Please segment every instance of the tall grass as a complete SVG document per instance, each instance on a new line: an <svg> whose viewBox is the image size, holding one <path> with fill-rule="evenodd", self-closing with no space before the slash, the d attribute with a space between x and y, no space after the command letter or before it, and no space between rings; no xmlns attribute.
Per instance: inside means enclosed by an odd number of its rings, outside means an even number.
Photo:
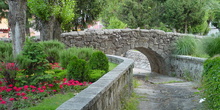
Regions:
<svg viewBox="0 0 220 110"><path fill-rule="evenodd" d="M195 38L194 38L190 36L183 36L182 38L178 39L174 45L175 49L173 51L174 54L181 55L190 55L194 54L196 50L196 46L197 46Z"/></svg>
<svg viewBox="0 0 220 110"><path fill-rule="evenodd" d="M180 55L188 55L193 56L206 58L211 57L215 55L220 54L220 34L216 34L211 36L200 38L196 38L188 36L183 36L182 38L178 39L174 45L175 49L173 50L173 54Z"/></svg>

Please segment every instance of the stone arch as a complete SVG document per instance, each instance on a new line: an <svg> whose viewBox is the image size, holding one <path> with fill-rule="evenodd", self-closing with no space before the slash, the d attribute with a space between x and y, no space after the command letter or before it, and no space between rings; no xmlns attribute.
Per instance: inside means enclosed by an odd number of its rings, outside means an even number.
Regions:
<svg viewBox="0 0 220 110"><path fill-rule="evenodd" d="M150 63L151 71L157 73L162 74L166 74L166 69L165 65L166 65L164 58L156 52L154 51L150 48L140 47L135 47L137 48L133 48L139 51L145 55L148 59Z"/></svg>

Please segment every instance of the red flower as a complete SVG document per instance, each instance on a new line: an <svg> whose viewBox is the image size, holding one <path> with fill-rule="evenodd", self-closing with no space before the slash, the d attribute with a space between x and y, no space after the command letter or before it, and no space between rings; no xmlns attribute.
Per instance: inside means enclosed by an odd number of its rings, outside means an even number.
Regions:
<svg viewBox="0 0 220 110"><path fill-rule="evenodd" d="M35 92L37 90L33 89L32 92Z"/></svg>
<svg viewBox="0 0 220 110"><path fill-rule="evenodd" d="M29 86L33 89L37 88L35 86L31 85Z"/></svg>
<svg viewBox="0 0 220 110"><path fill-rule="evenodd" d="M64 77L63 82L66 82L67 78L65 78Z"/></svg>
<svg viewBox="0 0 220 110"><path fill-rule="evenodd" d="M58 86L62 89L63 87L63 85Z"/></svg>
<svg viewBox="0 0 220 110"><path fill-rule="evenodd" d="M39 92L44 92L44 90L39 90Z"/></svg>
<svg viewBox="0 0 220 110"><path fill-rule="evenodd" d="M25 93L21 93L21 96L25 96L27 94Z"/></svg>
<svg viewBox="0 0 220 110"><path fill-rule="evenodd" d="M47 86L42 86L42 90L43 88L45 91L46 87Z"/></svg>
<svg viewBox="0 0 220 110"><path fill-rule="evenodd" d="M15 92L16 90L17 92L21 90L23 88L21 87L17 88L16 86Z"/></svg>
<svg viewBox="0 0 220 110"><path fill-rule="evenodd" d="M8 92L9 92L13 89L11 88L5 90Z"/></svg>
<svg viewBox="0 0 220 110"><path fill-rule="evenodd" d="M27 89L28 89L28 85L26 85L22 88Z"/></svg>
<svg viewBox="0 0 220 110"><path fill-rule="evenodd" d="M53 90L53 92L57 92L57 90Z"/></svg>
<svg viewBox="0 0 220 110"><path fill-rule="evenodd" d="M13 87L13 84L9 84L11 85L8 85L8 87Z"/></svg>
<svg viewBox="0 0 220 110"><path fill-rule="evenodd" d="M8 99L11 101L12 101L16 100L13 98Z"/></svg>
<svg viewBox="0 0 220 110"><path fill-rule="evenodd" d="M2 98L0 98L0 100L1 102Z"/></svg>
<svg viewBox="0 0 220 110"><path fill-rule="evenodd" d="M21 96L21 93L16 93L17 96Z"/></svg>
<svg viewBox="0 0 220 110"><path fill-rule="evenodd" d="M53 87L54 85L53 84L49 84L48 86Z"/></svg>
<svg viewBox="0 0 220 110"><path fill-rule="evenodd" d="M1 103L2 104L6 104L6 101L2 100Z"/></svg>
<svg viewBox="0 0 220 110"><path fill-rule="evenodd" d="M41 88L37 88L39 92L41 89Z"/></svg>
<svg viewBox="0 0 220 110"><path fill-rule="evenodd" d="M22 99L28 99L28 97L22 97Z"/></svg>

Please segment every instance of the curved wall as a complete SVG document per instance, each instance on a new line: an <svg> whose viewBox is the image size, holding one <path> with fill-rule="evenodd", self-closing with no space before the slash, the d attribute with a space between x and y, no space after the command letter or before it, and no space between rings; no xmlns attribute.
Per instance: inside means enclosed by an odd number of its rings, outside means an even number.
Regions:
<svg viewBox="0 0 220 110"><path fill-rule="evenodd" d="M133 60L117 56L109 55L107 55L110 62L116 63L119 64L118 66L111 71L107 73L98 80L82 91L74 97L70 99L57 108L56 110L120 110L122 106L122 102L128 98L131 94L133 90L132 80L133 76L133 70L134 64Z"/></svg>

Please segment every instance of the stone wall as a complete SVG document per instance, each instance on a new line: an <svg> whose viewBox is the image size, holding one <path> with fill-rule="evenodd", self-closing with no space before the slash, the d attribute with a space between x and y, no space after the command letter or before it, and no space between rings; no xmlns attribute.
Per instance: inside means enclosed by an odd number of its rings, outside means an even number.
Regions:
<svg viewBox="0 0 220 110"><path fill-rule="evenodd" d="M203 62L207 59L203 58L193 57L189 56L177 55L174 56L174 55L170 57L171 61L171 64L170 73L168 74L173 75L174 75L178 77L186 77L192 79L194 81L200 81L202 75L203 69Z"/></svg>
<svg viewBox="0 0 220 110"><path fill-rule="evenodd" d="M152 71L151 70L150 64L146 56L140 52L136 50L130 50L128 51L127 51L124 57L129 58L134 60L134 67L136 68L143 69L148 71Z"/></svg>
<svg viewBox="0 0 220 110"><path fill-rule="evenodd" d="M131 94L133 90L132 80L133 76L132 74L133 72L133 60L128 59L121 57L116 56L108 55L108 57L111 62L118 63L119 65L111 71L106 74L97 81L92 84L84 90L82 91L74 97L70 99L57 108L57 110L120 110L122 106L122 102L128 98Z"/></svg>

